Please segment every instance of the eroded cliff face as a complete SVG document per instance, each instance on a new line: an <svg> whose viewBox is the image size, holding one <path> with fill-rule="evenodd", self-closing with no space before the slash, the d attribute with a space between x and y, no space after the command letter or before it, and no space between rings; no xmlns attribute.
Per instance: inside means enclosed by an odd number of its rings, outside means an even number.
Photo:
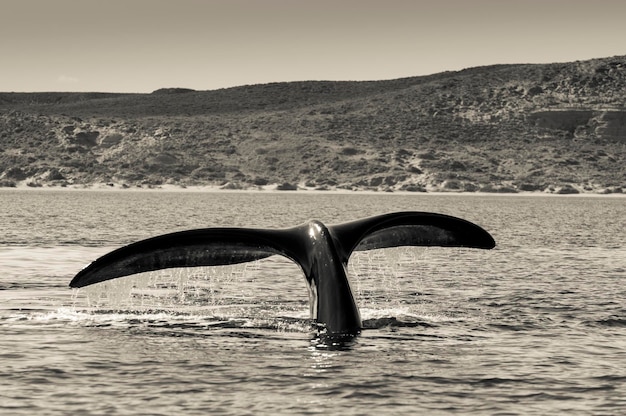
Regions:
<svg viewBox="0 0 626 416"><path fill-rule="evenodd" d="M626 110L622 109L548 109L534 112L529 115L528 120L537 127L541 129L552 130L557 130L571 134L573 137L586 138L598 138L606 140L621 142L626 142Z"/></svg>
<svg viewBox="0 0 626 416"><path fill-rule="evenodd" d="M598 136L610 140L615 140L626 143L626 113L625 109L620 111L602 111L596 118L598 124L595 130Z"/></svg>

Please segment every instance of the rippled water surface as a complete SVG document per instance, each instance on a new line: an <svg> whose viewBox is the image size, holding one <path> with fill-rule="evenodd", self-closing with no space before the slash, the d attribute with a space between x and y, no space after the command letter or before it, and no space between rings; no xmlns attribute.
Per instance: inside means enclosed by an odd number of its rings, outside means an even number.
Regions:
<svg viewBox="0 0 626 416"><path fill-rule="evenodd" d="M387 414L441 413L474 414L621 414L626 407L626 199L615 197L560 197L355 194L35 191L3 190L0 195L0 414ZM432 211L463 217L488 229L499 243L495 250L424 248L398 248L355 253L348 268L366 328L355 342L334 346L318 342L308 317L308 296L299 267L278 256L239 266L169 270L128 277L74 291L67 286L73 275L92 259L132 241L172 231L215 226L288 227L314 218L330 224L398 210Z"/></svg>

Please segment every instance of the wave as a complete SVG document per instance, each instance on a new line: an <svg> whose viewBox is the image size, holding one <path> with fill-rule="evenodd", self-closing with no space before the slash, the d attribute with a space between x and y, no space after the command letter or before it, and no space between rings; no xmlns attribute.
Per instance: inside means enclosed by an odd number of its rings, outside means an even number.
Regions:
<svg viewBox="0 0 626 416"><path fill-rule="evenodd" d="M586 323L591 326L612 327L619 327L623 328L626 327L626 318L622 317L614 316L610 316L610 317L597 320L593 321L587 321Z"/></svg>

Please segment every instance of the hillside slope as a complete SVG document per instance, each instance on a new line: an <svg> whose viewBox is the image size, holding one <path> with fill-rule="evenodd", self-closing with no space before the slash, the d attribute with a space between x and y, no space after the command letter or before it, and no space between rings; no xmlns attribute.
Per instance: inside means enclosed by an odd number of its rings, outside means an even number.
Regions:
<svg viewBox="0 0 626 416"><path fill-rule="evenodd" d="M626 186L626 56L578 62L540 65L498 65L388 81L354 82L297 82L254 85L211 91L199 91L171 88L149 94L69 93L0 93L0 185L11 186L22 181L33 186L108 183L147 186L164 184L193 185L213 184L236 188L285 183L324 189L330 188L421 191L479 191L500 192L539 191L563 193L588 192L621 192Z"/></svg>

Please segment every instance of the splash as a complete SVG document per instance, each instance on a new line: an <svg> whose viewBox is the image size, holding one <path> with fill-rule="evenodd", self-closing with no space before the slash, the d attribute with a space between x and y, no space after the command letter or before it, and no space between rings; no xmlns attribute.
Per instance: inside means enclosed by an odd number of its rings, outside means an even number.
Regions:
<svg viewBox="0 0 626 416"><path fill-rule="evenodd" d="M111 324L139 319L143 321L166 320L175 325L184 319L191 323L200 320L199 327L218 327L264 328L280 332L308 332L311 328L306 287L303 275L296 265L280 256L274 256L262 260L234 265L159 270L107 281L75 290L73 300L74 315L62 316L65 312L57 314L58 319L95 324ZM436 324L454 319L443 313L435 313L425 306L423 270L431 249L420 247L399 247L353 253L348 267L349 275L359 303L366 329L391 326ZM55 319L53 314L47 319Z"/></svg>
<svg viewBox="0 0 626 416"><path fill-rule="evenodd" d="M99 284L86 287L75 291L75 306L84 301L89 308L100 308L142 310L160 308L179 309L191 306L200 306L216 309L221 306L246 303L254 300L254 295L251 290L246 284L259 268L258 264L252 263L246 263L238 265L169 269L137 274L129 277L107 281Z"/></svg>
<svg viewBox="0 0 626 416"><path fill-rule="evenodd" d="M428 249L412 247L398 247L375 250L356 252L351 257L348 268L352 283L355 287L355 295L362 309L379 310L392 309L401 307L407 294L418 294L423 282L420 265L425 259L425 254Z"/></svg>

